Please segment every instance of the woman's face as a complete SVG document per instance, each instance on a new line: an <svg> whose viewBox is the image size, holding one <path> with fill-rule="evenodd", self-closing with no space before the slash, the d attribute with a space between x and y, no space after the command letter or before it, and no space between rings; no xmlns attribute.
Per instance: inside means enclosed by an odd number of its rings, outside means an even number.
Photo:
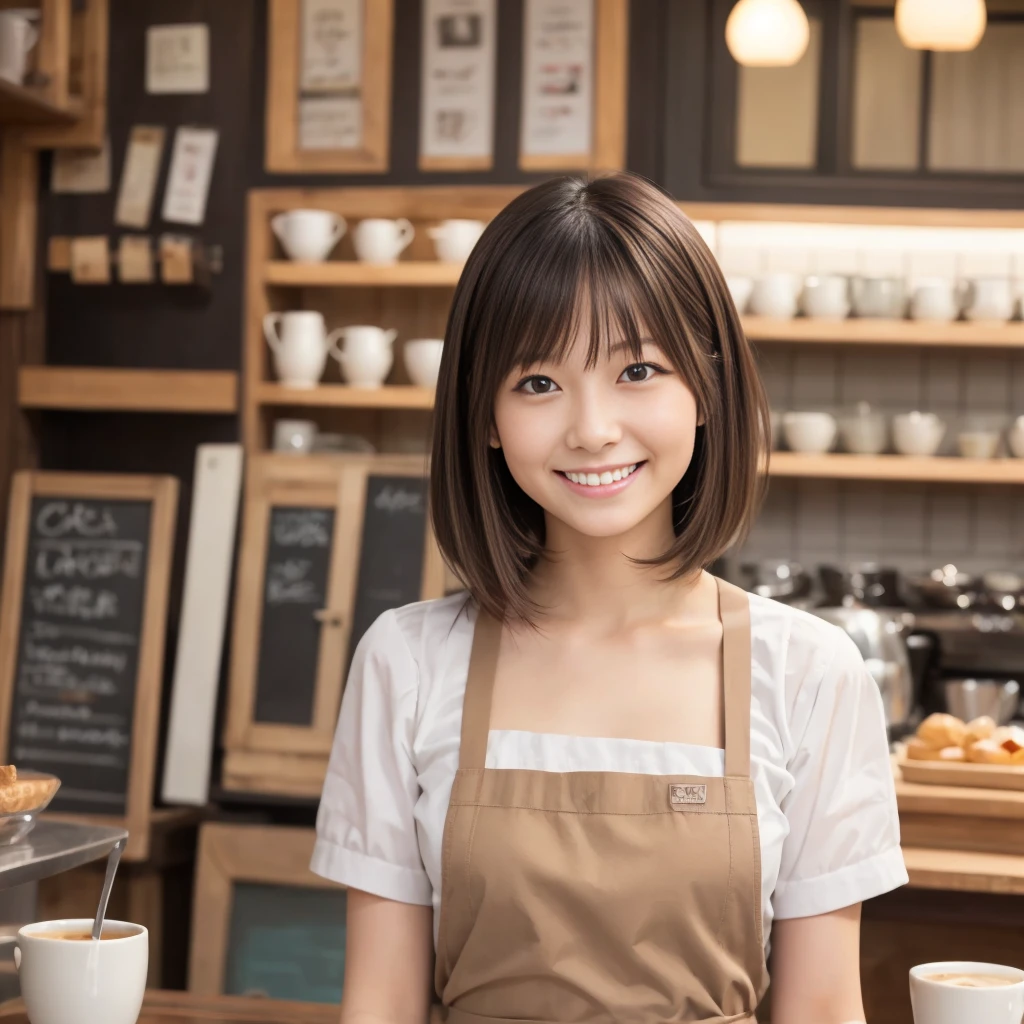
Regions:
<svg viewBox="0 0 1024 1024"><path fill-rule="evenodd" d="M685 473L692 458L698 415L695 397L656 344L646 340L639 363L624 345L614 346L590 370L585 367L588 343L587 330L581 330L563 363L543 362L512 373L503 383L495 400L495 433L513 478L546 512L577 532L592 537L612 537L627 533L671 499L671 493Z"/></svg>

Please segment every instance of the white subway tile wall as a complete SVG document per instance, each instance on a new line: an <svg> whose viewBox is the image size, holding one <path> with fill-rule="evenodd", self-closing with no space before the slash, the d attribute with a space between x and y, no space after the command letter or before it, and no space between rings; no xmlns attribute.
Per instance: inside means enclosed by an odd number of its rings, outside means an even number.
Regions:
<svg viewBox="0 0 1024 1024"><path fill-rule="evenodd" d="M1024 571L1024 487L774 478L760 516L740 554L742 559L791 558L813 568L820 564L877 559L905 571L920 571L951 562L970 572L1003 567ZM1024 352L896 347L815 346L771 343L758 346L759 363L773 410L818 409L839 413L862 399L890 415L915 409L935 412L948 423L940 454L954 454L959 429L1008 426L1013 417L1024 414ZM895 274L913 281L933 277L953 279L985 275L1013 276L1019 296L1024 292L1024 229L974 229L752 222L701 223L697 225L727 274L755 275L769 271Z"/></svg>

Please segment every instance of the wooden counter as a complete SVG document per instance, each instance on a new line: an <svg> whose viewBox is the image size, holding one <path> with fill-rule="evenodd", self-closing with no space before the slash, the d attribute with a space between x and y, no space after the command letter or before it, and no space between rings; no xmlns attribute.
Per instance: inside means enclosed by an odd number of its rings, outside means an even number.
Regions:
<svg viewBox="0 0 1024 1024"><path fill-rule="evenodd" d="M138 1024L218 1024L223 1021L238 1024L336 1024L340 1016L339 1007L331 1005L226 996L197 996L186 992L174 991L148 990ZM0 1016L6 1024L29 1024L21 999L0 1005Z"/></svg>

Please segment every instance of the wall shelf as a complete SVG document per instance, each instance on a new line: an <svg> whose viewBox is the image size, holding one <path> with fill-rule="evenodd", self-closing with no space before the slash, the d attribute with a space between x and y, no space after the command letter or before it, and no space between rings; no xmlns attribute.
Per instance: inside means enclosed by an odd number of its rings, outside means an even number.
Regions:
<svg viewBox="0 0 1024 1024"><path fill-rule="evenodd" d="M868 456L845 454L812 455L789 452L772 452L770 464L770 475L774 477L911 481L921 482L984 484L1024 484L1024 459L971 459L955 457L914 457L899 455Z"/></svg>
<svg viewBox="0 0 1024 1024"><path fill-rule="evenodd" d="M340 408L431 410L434 402L434 389L405 385L385 386L378 388L360 388L342 384L327 384L308 389L289 387L275 383L258 384L256 399L259 404L268 405Z"/></svg>
<svg viewBox="0 0 1024 1024"><path fill-rule="evenodd" d="M807 318L782 319L748 316L743 318L744 331L749 340L756 342L785 342L872 345L952 347L1024 348L1024 322L990 323L976 323L965 321L938 323L908 320L864 319L827 320Z"/></svg>
<svg viewBox="0 0 1024 1024"><path fill-rule="evenodd" d="M238 411L238 374L228 371L189 371L150 369L94 368L55 366L22 366L19 371L18 392L19 405L26 409L234 414Z"/></svg>
<svg viewBox="0 0 1024 1024"><path fill-rule="evenodd" d="M46 126L61 126L75 124L79 115L78 111L51 102L40 90L16 84L0 78L0 125Z"/></svg>
<svg viewBox="0 0 1024 1024"><path fill-rule="evenodd" d="M414 261L400 262L390 265L377 265L338 260L321 263L305 263L285 261L269 261L265 267L264 279L266 284L294 287L364 287L368 286L391 287L455 287L462 270L462 265L437 261Z"/></svg>

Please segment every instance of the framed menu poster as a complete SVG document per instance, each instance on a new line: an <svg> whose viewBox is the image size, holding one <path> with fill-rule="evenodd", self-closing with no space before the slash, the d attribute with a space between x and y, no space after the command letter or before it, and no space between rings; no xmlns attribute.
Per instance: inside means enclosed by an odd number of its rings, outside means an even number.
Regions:
<svg viewBox="0 0 1024 1024"><path fill-rule="evenodd" d="M519 167L527 171L588 170L614 170L625 165L628 47L628 0L524 0Z"/></svg>
<svg viewBox="0 0 1024 1024"><path fill-rule="evenodd" d="M287 173L381 172L388 170L392 62L393 0L269 0L265 162L267 171Z"/></svg>

